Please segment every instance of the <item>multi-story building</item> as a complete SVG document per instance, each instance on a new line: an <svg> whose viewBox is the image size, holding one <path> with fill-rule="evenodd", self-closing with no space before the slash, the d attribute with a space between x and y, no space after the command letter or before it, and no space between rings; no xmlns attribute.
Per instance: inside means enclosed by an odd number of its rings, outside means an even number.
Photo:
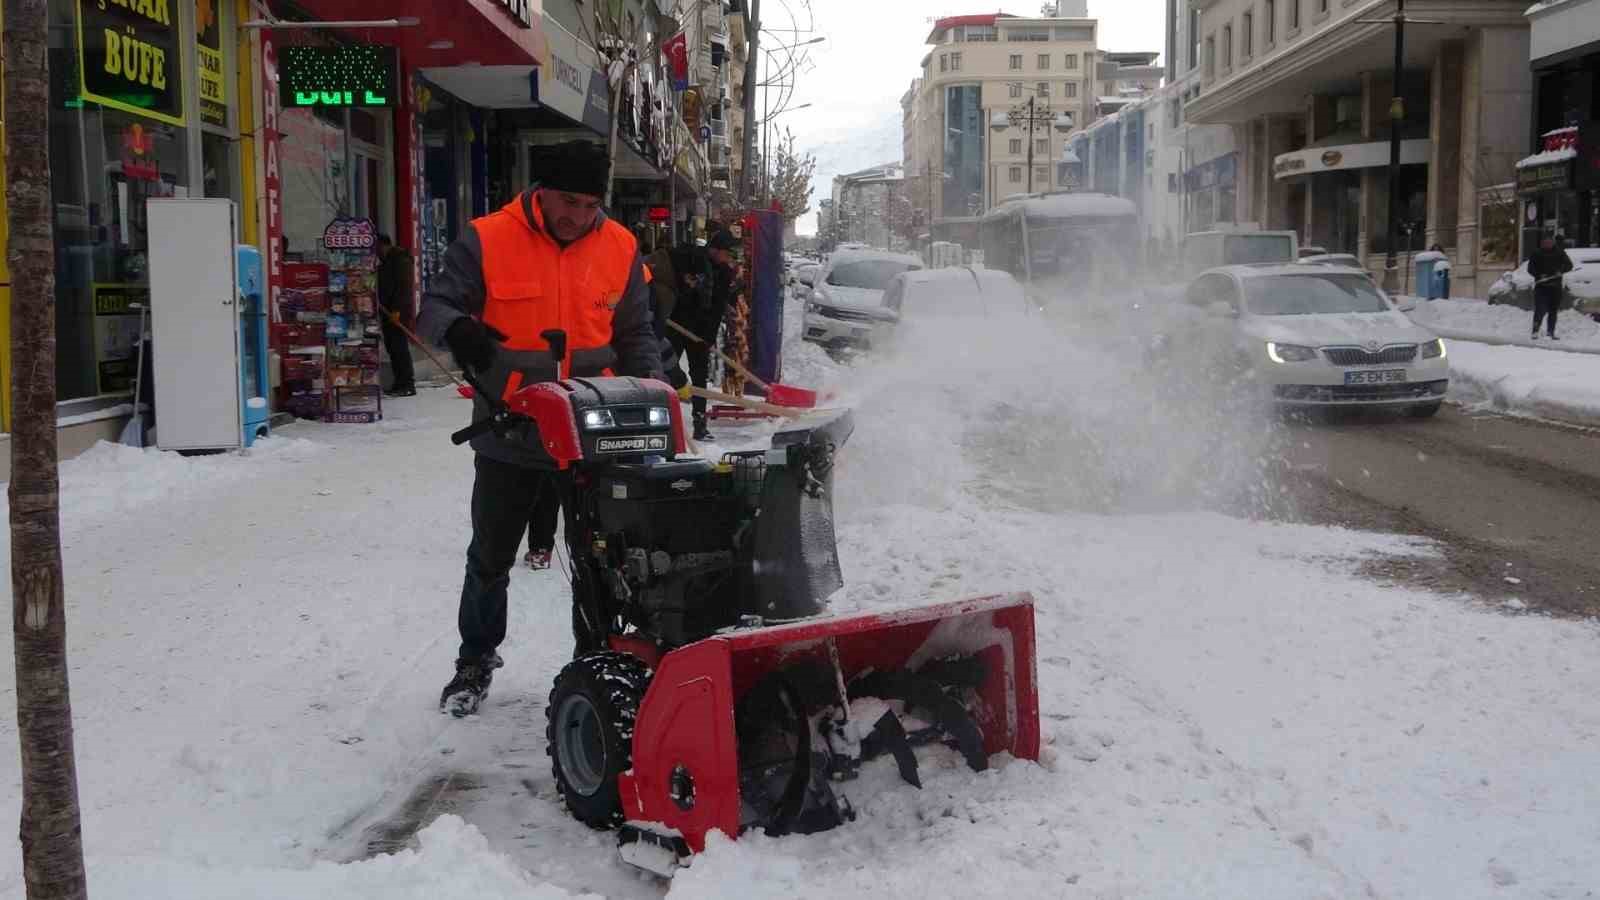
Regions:
<svg viewBox="0 0 1600 900"><path fill-rule="evenodd" d="M1208 172L1216 186L1231 179L1232 191L1215 190L1215 219L1232 218L1300 232L1303 243L1357 254L1377 271L1389 250L1389 164L1391 127L1401 138L1396 253L1438 244L1452 257L1456 293L1480 293L1516 259L1497 243L1480 243L1480 209L1499 202L1494 187L1514 180L1514 163L1524 155L1531 124L1531 78L1527 66L1529 39L1525 0L1481 0L1468 4L1439 0L1411 0L1405 11L1423 21L1408 27L1399 86L1391 75L1395 36L1391 27L1373 21L1393 17L1395 0L1191 0L1195 14L1186 64L1200 74L1184 108L1190 121L1231 126L1236 154L1231 163ZM1206 190L1207 182L1190 178L1190 189Z"/></svg>
<svg viewBox="0 0 1600 900"><path fill-rule="evenodd" d="M1107 115L1118 111L1128 104L1152 94L1161 87L1165 72L1164 67L1155 63L1161 54L1154 52L1120 52L1098 51L1095 75L1096 116Z"/></svg>
<svg viewBox="0 0 1600 900"><path fill-rule="evenodd" d="M1480 224L1482 244L1509 239L1521 222L1521 256L1531 253L1542 234L1558 234L1575 246L1600 247L1600 0L1567 0L1557 3L1539 3L1528 9L1534 89L1531 155L1517 163L1517 200L1506 203L1490 221Z"/></svg>
<svg viewBox="0 0 1600 900"><path fill-rule="evenodd" d="M1055 126L1076 127L1093 117L1098 78L1097 21L1087 17L1085 0L1067 0L1048 9L1057 15L1030 17L993 13L937 19L926 40L932 47L922 62L908 144L914 142L911 199L925 221L932 222L932 237L962 239L960 220L970 220L1011 194L1060 188L1058 162L1063 152L1063 133ZM1069 117L1030 128L1011 123L1009 113L1026 109L1031 100L1034 110Z"/></svg>
<svg viewBox="0 0 1600 900"><path fill-rule="evenodd" d="M897 162L882 165L835 177L829 209L833 242L856 242L883 249L899 249L909 244L906 235L913 220L913 211L907 198L904 171Z"/></svg>

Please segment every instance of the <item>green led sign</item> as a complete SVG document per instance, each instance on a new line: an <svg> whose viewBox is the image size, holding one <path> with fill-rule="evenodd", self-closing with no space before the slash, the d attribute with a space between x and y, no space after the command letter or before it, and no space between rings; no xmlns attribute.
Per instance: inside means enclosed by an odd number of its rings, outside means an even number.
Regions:
<svg viewBox="0 0 1600 900"><path fill-rule="evenodd" d="M395 85L396 57L394 48L377 45L352 44L333 47L287 46L279 49L280 103L285 107L391 107L397 100Z"/></svg>

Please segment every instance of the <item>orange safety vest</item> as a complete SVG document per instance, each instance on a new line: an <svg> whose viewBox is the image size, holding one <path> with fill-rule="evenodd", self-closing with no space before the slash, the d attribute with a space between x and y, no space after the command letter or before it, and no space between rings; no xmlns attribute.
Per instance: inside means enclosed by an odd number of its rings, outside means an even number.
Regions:
<svg viewBox="0 0 1600 900"><path fill-rule="evenodd" d="M511 350L549 350L547 342L539 335L549 329L563 329L568 335L568 363L578 353L610 347L614 311L623 298L637 254L637 241L629 230L605 217L596 228L563 249L546 230L537 196L520 195L501 209L471 222L480 237L485 294L483 321L508 337L504 347Z"/></svg>

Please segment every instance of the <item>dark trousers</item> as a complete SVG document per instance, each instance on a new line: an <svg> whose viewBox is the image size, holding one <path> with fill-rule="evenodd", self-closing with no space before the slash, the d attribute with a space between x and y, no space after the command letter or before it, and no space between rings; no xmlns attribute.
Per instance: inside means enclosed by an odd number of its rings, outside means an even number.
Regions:
<svg viewBox="0 0 1600 900"><path fill-rule="evenodd" d="M561 510L560 488L555 473L545 473L543 481L540 485L528 522L528 547L530 551L538 550L551 551L554 547L558 517Z"/></svg>
<svg viewBox="0 0 1600 900"><path fill-rule="evenodd" d="M1558 310L1561 300L1561 294L1547 295L1536 292L1534 299L1534 314L1532 332L1537 333L1540 329L1542 323L1548 316L1548 334L1554 336L1556 326Z"/></svg>
<svg viewBox="0 0 1600 900"><path fill-rule="evenodd" d="M414 388L415 384L414 367L407 336L401 328L386 318L382 318L381 322L383 339L390 361L394 377L391 390Z"/></svg>
<svg viewBox="0 0 1600 900"><path fill-rule="evenodd" d="M668 377L673 387L680 388L690 383L705 389L709 377L711 350L708 345L693 341L675 332L669 338L672 347L674 363ZM697 396L692 398L691 404L696 420L705 418L707 404L705 398ZM688 363L688 376L684 375L680 360L686 355Z"/></svg>
<svg viewBox="0 0 1600 900"><path fill-rule="evenodd" d="M542 491L556 495L558 506L568 510L568 536L579 532L572 521L571 480L546 471L512 465L477 455L475 459L476 474L471 501L472 538L467 551L466 573L458 612L458 626L461 637L459 658L469 660L489 656L504 640L507 627L507 590L510 572L517 560L517 552L530 523L530 510L534 508ZM575 610L573 627L578 628L581 621Z"/></svg>

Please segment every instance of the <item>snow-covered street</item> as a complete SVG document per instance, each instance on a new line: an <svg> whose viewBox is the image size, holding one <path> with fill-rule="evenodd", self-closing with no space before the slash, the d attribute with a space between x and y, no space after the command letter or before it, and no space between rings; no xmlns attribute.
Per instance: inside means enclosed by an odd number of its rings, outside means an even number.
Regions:
<svg viewBox="0 0 1600 900"><path fill-rule="evenodd" d="M919 790L893 781L876 797L846 786L861 819L819 836L718 841L668 886L619 863L610 837L570 821L557 800L544 750L544 697L571 644L560 571L514 573L507 658L481 715L457 721L436 712L453 658L472 454L449 443L468 406L444 388L392 403L381 426L296 425L244 455L189 458L104 445L62 467L74 712L91 891L109 898L428 897L821 897L952 896L985 897L1586 897L1600 881L1600 784L1600 652L1596 621L1515 614L1476 600L1375 584L1357 571L1375 559L1437 553L1419 540L1222 514L1271 508L1274 423L1161 404L1095 336L1065 325L1001 345L996 334L918 335L894 357L841 368L810 346L790 344L786 377L835 386L859 422L835 475L845 586L835 609L887 609L998 591L1031 590L1037 602L1045 752L1039 765L1011 760L978 775L947 759ZM719 448L760 443L764 427L719 426ZM17 814L15 750L0 754L8 817ZM0 860L0 896L22 896L17 856Z"/></svg>

